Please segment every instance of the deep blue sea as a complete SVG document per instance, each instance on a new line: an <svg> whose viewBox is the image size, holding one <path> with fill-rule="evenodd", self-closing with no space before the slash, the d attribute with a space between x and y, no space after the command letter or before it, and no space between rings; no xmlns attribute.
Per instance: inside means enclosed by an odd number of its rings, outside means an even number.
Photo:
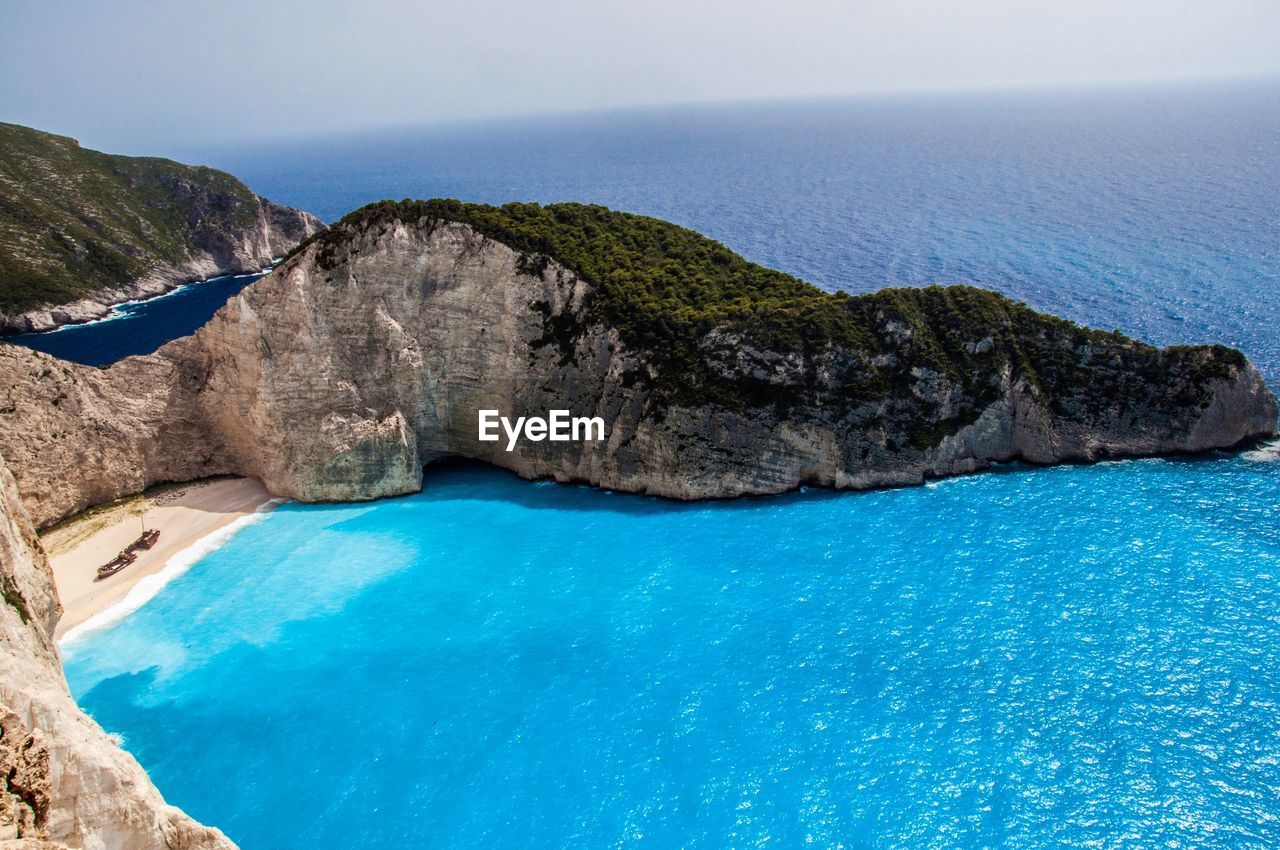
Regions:
<svg viewBox="0 0 1280 850"><path fill-rule="evenodd" d="M120 624L63 645L69 682L81 703L137 756L169 799L247 848L560 847L1268 847L1280 845L1280 462L1267 450L1250 454L993 472L912 489L858 494L818 493L689 505L544 483L468 466L430 470L422 495L361 505L281 507L196 563ZM1280 385L1280 84L1136 91L902 98L583 115L187 152L186 157L232 170L265 195L332 218L377 197L452 196L474 201L585 200L672 219L712 235L749 257L835 290L955 281L997 288L1040 308L1161 343L1214 341L1241 346Z"/></svg>
<svg viewBox="0 0 1280 850"><path fill-rule="evenodd" d="M152 353L170 340L191 334L206 323L230 298L262 274L224 276L186 284L155 298L116 305L110 314L100 319L82 324L63 326L51 331L23 334L4 338L6 342L21 344L65 359L92 366L107 365L128 356Z"/></svg>

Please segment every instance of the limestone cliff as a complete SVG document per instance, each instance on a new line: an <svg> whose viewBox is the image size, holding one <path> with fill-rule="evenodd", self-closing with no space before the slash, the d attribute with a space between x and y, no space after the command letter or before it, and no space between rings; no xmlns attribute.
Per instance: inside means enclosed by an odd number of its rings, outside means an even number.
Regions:
<svg viewBox="0 0 1280 850"><path fill-rule="evenodd" d="M802 284L761 278L773 313L763 317L734 295L733 308L676 328L665 347L649 340L647 328L616 309L619 296L553 256L557 245L543 241L547 253L531 253L517 233L494 237L492 222L455 221L434 207L393 206L340 223L234 299L198 334L103 370L77 367L20 349L0 352L0 446L39 525L154 483L228 472L257 476L276 494L307 500L364 499L418 490L423 464L452 455L480 459L521 474L686 499L783 492L802 484L857 488L914 484L1012 459L1050 463L1225 448L1275 431L1276 404L1257 371L1239 352L1214 346L1159 350L1116 334L1088 331L986 292L962 287L891 291L853 298L813 294ZM476 437L480 407L518 416L561 408L606 419L606 442L520 442L514 452ZM695 246L716 267L750 266L705 240ZM592 214L590 234L612 222L606 211ZM802 325L777 324L795 302ZM658 245L677 238L658 228Z"/></svg>
<svg viewBox="0 0 1280 850"><path fill-rule="evenodd" d="M74 140L11 124L0 124L0 333L40 330L104 316L114 303L156 295L187 281L228 273L257 272L323 226L313 216L260 198L230 174L162 159L116 156L83 148Z"/></svg>
<svg viewBox="0 0 1280 850"><path fill-rule="evenodd" d="M91 850L182 850L230 850L233 846L219 831L201 826L165 802L136 761L109 738L95 722L80 711L67 689L52 633L61 612L48 564L7 467L0 461L0 587L4 592L0 611L0 772L5 786L0 790L0 841L22 839L24 846L48 846L41 843Z"/></svg>

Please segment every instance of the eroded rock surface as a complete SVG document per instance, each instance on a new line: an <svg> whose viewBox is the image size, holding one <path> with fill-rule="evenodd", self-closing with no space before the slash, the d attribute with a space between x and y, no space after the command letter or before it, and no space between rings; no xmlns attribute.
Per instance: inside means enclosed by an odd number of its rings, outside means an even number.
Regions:
<svg viewBox="0 0 1280 850"><path fill-rule="evenodd" d="M234 845L217 830L202 826L165 802L138 763L78 708L67 689L53 635L60 609L48 564L7 467L0 461L0 611L0 778L0 846L61 846L91 850L230 850Z"/></svg>
<svg viewBox="0 0 1280 850"><path fill-rule="evenodd" d="M686 499L782 492L804 483L850 489L912 484L1017 458L1042 464L1224 448L1275 431L1276 403L1255 368L1237 351L1211 346L1160 351L1117 335L1095 335L983 292L984 321L955 324L975 290L939 291L918 296L926 321L951 324L943 343L963 360L921 356L930 328L902 320L887 309L873 314L874 346L775 352L739 331L715 329L702 339L699 353L717 386L678 394L667 392L650 352L633 350L589 310L592 285L552 259L539 263L462 223L427 220L381 222L307 248L235 298L199 333L103 370L81 368L21 349L0 351L0 446L38 525L161 481L227 473L259 477L274 493L304 500L357 500L416 491L424 464L449 455L480 459L523 475ZM520 442L514 451L478 439L477 410L485 408L514 417L561 409L606 420L605 442Z"/></svg>

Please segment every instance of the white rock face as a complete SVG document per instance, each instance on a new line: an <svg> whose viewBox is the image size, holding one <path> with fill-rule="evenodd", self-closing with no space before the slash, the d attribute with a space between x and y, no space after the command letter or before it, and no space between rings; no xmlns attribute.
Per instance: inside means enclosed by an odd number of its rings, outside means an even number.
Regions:
<svg viewBox="0 0 1280 850"><path fill-rule="evenodd" d="M276 494L306 500L358 500L417 491L423 464L452 455L480 459L530 478L551 478L683 499L781 492L805 484L857 489L912 484L1013 459L1051 463L1229 447L1275 430L1276 403L1252 364L1219 348L1154 360L1162 373L1123 365L1137 344L1049 338L1050 350L1076 345L1065 357L1072 384L1033 383L982 327L962 346L990 368L967 386L931 367L898 364L903 348L870 362L862 352L832 349L813 357L771 351L730 332L712 331L701 344L712 373L728 387L753 386L771 399L789 393L797 400L784 408L673 401L652 396L645 378L654 368L586 310L591 286L552 261L541 275L522 273L519 254L462 224L393 221L348 234L329 269L314 245L236 297L195 335L103 370L78 368L25 350L0 351L0 444L38 525L155 483L227 472L258 477ZM477 438L480 408L515 417L568 408L575 416L602 416L609 428L605 442L520 442L515 451ZM844 392L846 375L882 368L883 397L852 397ZM910 344L913 330L885 317L882 331L899 346ZM966 424L956 425L955 412L977 404ZM554 321L574 330L557 340Z"/></svg>
<svg viewBox="0 0 1280 850"><path fill-rule="evenodd" d="M0 839L22 839L35 847L39 841L88 850L196 850L229 850L234 846L220 831L199 825L177 809L166 804L137 762L78 708L67 689L53 635L60 609L48 564L7 467L0 462L0 584L5 594L0 610L0 774L5 778L0 800Z"/></svg>

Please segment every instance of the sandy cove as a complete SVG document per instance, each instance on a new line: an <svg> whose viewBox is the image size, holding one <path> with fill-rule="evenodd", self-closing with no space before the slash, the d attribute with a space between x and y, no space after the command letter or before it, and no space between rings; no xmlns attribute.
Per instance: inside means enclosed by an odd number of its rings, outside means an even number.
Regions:
<svg viewBox="0 0 1280 850"><path fill-rule="evenodd" d="M55 632L57 638L124 598L144 577L160 572L174 555L244 516L251 515L273 498L259 481L249 478L220 478L159 487L144 494L90 510L44 531L40 537L49 555L57 591L65 611ZM152 550L140 550L137 560L114 575L96 582L96 570L140 536L144 511L146 527L160 529L160 537Z"/></svg>

